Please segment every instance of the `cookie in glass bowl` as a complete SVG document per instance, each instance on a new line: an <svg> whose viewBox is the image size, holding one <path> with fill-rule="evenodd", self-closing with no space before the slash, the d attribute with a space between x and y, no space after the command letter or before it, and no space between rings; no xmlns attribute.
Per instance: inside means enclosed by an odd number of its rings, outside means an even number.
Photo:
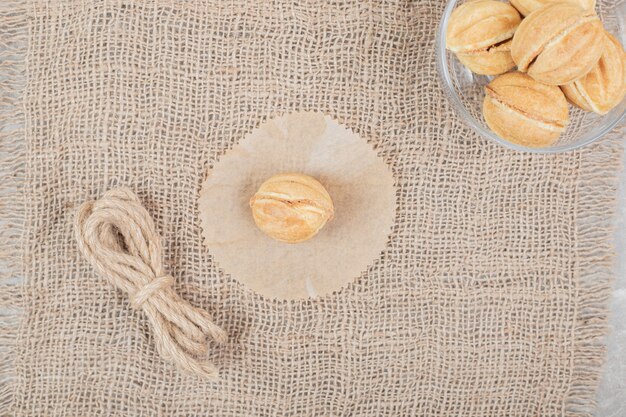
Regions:
<svg viewBox="0 0 626 417"><path fill-rule="evenodd" d="M519 71L528 73L535 80L548 85L561 85L570 83L583 76L589 72L599 60L604 48L604 29L600 20L593 10L586 10L573 3L556 3L544 7L529 14L521 23L512 40L511 53Z"/></svg>
<svg viewBox="0 0 626 417"><path fill-rule="evenodd" d="M521 21L521 17L516 9L509 4L493 0L479 0L462 4L452 12L446 34L446 47L455 54L462 63L474 73L484 75L497 75L508 71L515 66L511 53L511 40Z"/></svg>
<svg viewBox="0 0 626 417"><path fill-rule="evenodd" d="M570 102L586 111L594 112L600 115L604 115L620 104L626 93L626 56L623 47L617 39L607 32L604 41L604 51L599 61L588 74L570 84L560 86Z"/></svg>
<svg viewBox="0 0 626 417"><path fill-rule="evenodd" d="M536 148L549 146L555 142L567 126L569 115L567 100L559 87L546 85L538 82L526 74L519 72L510 72L497 77L485 87L485 98L483 104L483 115L489 128L502 138L516 144Z"/></svg>

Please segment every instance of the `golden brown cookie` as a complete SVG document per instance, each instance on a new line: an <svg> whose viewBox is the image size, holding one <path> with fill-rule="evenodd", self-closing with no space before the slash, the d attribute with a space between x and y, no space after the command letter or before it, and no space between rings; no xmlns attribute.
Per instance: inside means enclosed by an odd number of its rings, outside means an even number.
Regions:
<svg viewBox="0 0 626 417"><path fill-rule="evenodd" d="M532 12L540 8L550 4L561 2L571 2L576 4L583 8L583 9L592 10L595 8L596 0L510 0L510 3L524 16L526 16Z"/></svg>
<svg viewBox="0 0 626 417"><path fill-rule="evenodd" d="M479 0L465 3L454 10L448 24L446 36L446 47L457 55L461 62L474 72L487 75L496 75L507 71L515 66L510 54L510 40L521 21L521 16L510 4L492 0Z"/></svg>
<svg viewBox="0 0 626 417"><path fill-rule="evenodd" d="M564 130L568 121L568 107L567 102L559 87L541 84L526 74L518 72L511 72L498 77L486 86L486 95L483 106L483 114L488 125L499 136L513 143L530 147L544 147L553 144Z"/></svg>
<svg viewBox="0 0 626 417"><path fill-rule="evenodd" d="M603 51L603 42L604 30L598 16L591 10L583 10L579 5L568 3L554 3L539 9L529 14L521 23L513 38L511 49L512 56L520 71L526 72L537 81L550 85L561 85L570 83L588 73L598 61Z"/></svg>
<svg viewBox="0 0 626 417"><path fill-rule="evenodd" d="M251 198L250 203L254 220L259 229L274 239L288 243L296 243L305 241L315 236L324 225L333 217L334 211L333 203L330 196L324 187L315 179L307 175L292 173L286 173L273 176L262 184L256 194Z"/></svg>
<svg viewBox="0 0 626 417"><path fill-rule="evenodd" d="M481 50L461 53L457 53L456 55L462 63L474 73L485 75L498 75L504 73L513 68L515 64L511 56L511 42L510 40L489 48L485 50Z"/></svg>
<svg viewBox="0 0 626 417"><path fill-rule="evenodd" d="M626 92L626 55L622 46L618 40L607 32L604 40L605 44L604 51L599 61L589 73L574 82L561 87L566 96L572 103L585 110L594 112L603 115L607 113L622 101Z"/></svg>

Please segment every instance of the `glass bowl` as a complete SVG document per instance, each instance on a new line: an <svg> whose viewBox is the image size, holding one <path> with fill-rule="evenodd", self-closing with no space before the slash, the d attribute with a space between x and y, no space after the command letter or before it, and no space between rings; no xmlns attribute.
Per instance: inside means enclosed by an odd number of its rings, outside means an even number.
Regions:
<svg viewBox="0 0 626 417"><path fill-rule="evenodd" d="M610 112L602 116L589 112L584 111L570 104L569 109L570 120L566 130L555 143L548 147L534 148L515 144L501 138L488 128L482 115L482 107L484 96L484 86L490 82L494 77L474 74L461 63L452 52L446 50L445 36L449 19L454 8L470 0L450 0L446 7L437 32L435 54L442 87L449 101L459 116L474 130L481 135L511 149L536 153L555 153L569 151L592 143L600 139L617 125L626 113L626 99ZM613 0L598 0L596 10L608 32L612 33L624 46L624 40L626 28L626 3Z"/></svg>

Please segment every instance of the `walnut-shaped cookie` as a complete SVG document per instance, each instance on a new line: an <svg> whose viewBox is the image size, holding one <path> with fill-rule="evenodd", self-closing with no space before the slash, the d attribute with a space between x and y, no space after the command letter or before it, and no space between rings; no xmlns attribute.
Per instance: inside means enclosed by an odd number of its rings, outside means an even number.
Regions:
<svg viewBox="0 0 626 417"><path fill-rule="evenodd" d="M465 3L454 10L448 24L446 36L446 47L457 55L460 61L473 72L485 75L497 75L505 72L516 66L510 54L511 40L521 21L521 17L515 8L506 3L492 0L479 0Z"/></svg>
<svg viewBox="0 0 626 417"><path fill-rule="evenodd" d="M526 72L537 81L550 85L561 85L570 83L588 73L598 61L603 51L604 44L603 40L604 30L598 17L593 10L585 10L573 3L555 3L536 10L528 15L521 23L513 38L511 49L512 56L520 71Z"/></svg>
<svg viewBox="0 0 626 417"><path fill-rule="evenodd" d="M511 56L511 40L501 43L486 49L455 54L461 62L474 73L484 75L498 75L506 72L516 66Z"/></svg>
<svg viewBox="0 0 626 417"><path fill-rule="evenodd" d="M623 99L626 92L626 54L623 47L617 39L607 32L604 41L605 45L603 54L597 64L588 74L577 80L561 87L568 100L582 109L604 115L618 105Z"/></svg>
<svg viewBox="0 0 626 417"><path fill-rule="evenodd" d="M334 211L333 203L330 196L322 184L310 176L294 173L286 173L273 176L264 182L250 201L253 217L257 227L269 236L277 240L288 243L297 243L305 241L315 236L324 225L333 217Z"/></svg>
<svg viewBox="0 0 626 417"><path fill-rule="evenodd" d="M498 77L485 87L486 93L483 105L483 115L489 127L502 138L516 144L529 147L544 147L553 144L565 129L568 122L568 103L559 87L546 85L538 82L526 74L518 72L511 72Z"/></svg>

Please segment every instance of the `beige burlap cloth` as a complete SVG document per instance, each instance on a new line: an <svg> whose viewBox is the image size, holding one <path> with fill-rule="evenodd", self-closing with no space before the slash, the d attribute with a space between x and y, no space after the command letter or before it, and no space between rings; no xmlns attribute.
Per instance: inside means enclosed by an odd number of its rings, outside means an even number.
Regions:
<svg viewBox="0 0 626 417"><path fill-rule="evenodd" d="M445 4L441 0L297 1L73 0L24 3L8 0L0 6L2 192L1 198L3 275L0 290L0 415L33 416L580 416L591 414L604 351L603 343L611 275L611 227L621 132L583 151L554 156L536 156L508 151L475 135L454 115L438 87L433 52L435 27ZM391 167L397 182L398 213L388 247L360 278L336 294L311 301L270 301L255 294L218 269L202 244L197 209L198 191L208 168L264 119L295 110L316 110L330 115L368 140ZM153 217L164 246L164 266L175 279L175 290L193 305L207 310L230 337L226 345L211 347L209 360L221 370L219 382L183 374L159 357L144 315L96 273L78 252L71 224L78 205L119 184L133 189Z"/></svg>

